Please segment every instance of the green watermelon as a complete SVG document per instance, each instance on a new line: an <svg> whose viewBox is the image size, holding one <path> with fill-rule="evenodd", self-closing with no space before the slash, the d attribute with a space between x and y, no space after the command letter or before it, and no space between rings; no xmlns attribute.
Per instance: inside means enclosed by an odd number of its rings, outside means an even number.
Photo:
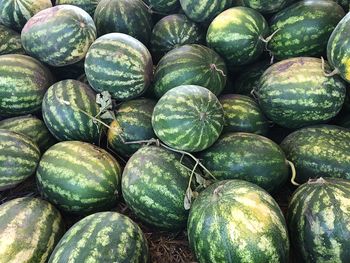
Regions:
<svg viewBox="0 0 350 263"><path fill-rule="evenodd" d="M0 129L8 130L23 134L31 138L38 146L42 154L44 151L55 143L55 139L53 138L51 134L48 130L44 122L36 117L31 115L24 116L16 117L5 119L0 122Z"/></svg>
<svg viewBox="0 0 350 263"><path fill-rule="evenodd" d="M42 195L54 204L64 211L79 214L83 214L101 210L108 209L116 205L119 192L120 184L121 169L118 163L109 153L102 149L91 144L78 141L67 141L56 144L47 150L42 157L38 166L36 175L38 187Z"/></svg>
<svg viewBox="0 0 350 263"><path fill-rule="evenodd" d="M248 96L232 94L227 94L218 98L223 107L225 118L224 132L244 132L260 134L265 135L269 128L269 123L256 102Z"/></svg>
<svg viewBox="0 0 350 263"><path fill-rule="evenodd" d="M307 56L321 56L326 49L328 40L335 27L345 14L341 6L334 2L326 0L307 0L305 1L300 1L282 10L273 17L270 23L271 32L276 32L269 43L268 48L276 59L281 60L292 57Z"/></svg>
<svg viewBox="0 0 350 263"><path fill-rule="evenodd" d="M84 10L85 11L92 17L94 16L95 10L98 4L101 0L56 0L56 5L61 5L65 4L77 6Z"/></svg>
<svg viewBox="0 0 350 263"><path fill-rule="evenodd" d="M11 54L23 54L25 53L21 43L21 35L16 32L0 24L0 55Z"/></svg>
<svg viewBox="0 0 350 263"><path fill-rule="evenodd" d="M56 83L49 88L45 95L42 106L43 118L49 130L59 141L68 140L77 140L95 143L99 142L101 131L101 126L97 123L89 116L85 115L87 113L94 117L99 113L99 107L95 100L95 93L91 90L89 86L81 82L74 80L65 80ZM85 111L86 113L80 112Z"/></svg>
<svg viewBox="0 0 350 263"><path fill-rule="evenodd" d="M22 134L11 131L10 130L0 129L0 191L7 189L12 188L20 183L35 173L38 164L40 159L40 151L36 143L30 138Z"/></svg>
<svg viewBox="0 0 350 263"><path fill-rule="evenodd" d="M85 11L78 7L70 5L60 5L43 10L28 20L22 31L21 38L24 49L30 55L52 66L64 66L76 63L84 58L89 47L96 38L96 28L92 19Z"/></svg>
<svg viewBox="0 0 350 263"><path fill-rule="evenodd" d="M245 6L252 8L258 11L263 14L269 14L274 13L282 9L288 4L291 2L296 1L294 0L242 0L242 5Z"/></svg>
<svg viewBox="0 0 350 263"><path fill-rule="evenodd" d="M265 47L264 38L267 38L269 34L269 28L265 19L261 14L254 10L246 7L234 7L223 12L216 17L209 26L206 37L207 44L221 55L226 60L228 65L231 69L238 66L249 64L257 60L263 52Z"/></svg>
<svg viewBox="0 0 350 263"><path fill-rule="evenodd" d="M272 197L259 187L251 183L239 180L228 180L215 183L204 190L194 202L190 211L188 223L188 236L190 244L197 258L198 262L203 263L245 262L264 263L268 262L285 263L289 262L289 242L286 224L282 212Z"/></svg>
<svg viewBox="0 0 350 263"><path fill-rule="evenodd" d="M96 25L98 36L101 36L106 34L115 32L127 34L137 39L146 45L148 45L153 25L151 15L145 4L140 0L101 0L97 6L94 16L94 20Z"/></svg>
<svg viewBox="0 0 350 263"><path fill-rule="evenodd" d="M141 146L140 144L125 144L125 142L148 140L156 137L153 130L151 121L152 115L156 102L150 99L145 99L141 98L122 103L116 112L116 117L110 125L107 136L108 140L108 146L114 151L123 156L128 157L135 153Z"/></svg>
<svg viewBox="0 0 350 263"><path fill-rule="evenodd" d="M223 130L224 120L224 114L223 109L219 101L215 95L207 89L200 86L190 85L184 85L172 89L165 94L158 102L154 109L152 120L152 125L156 135L160 139L165 143L170 146L177 149L192 152L196 152L201 151L211 146L218 138Z"/></svg>
<svg viewBox="0 0 350 263"><path fill-rule="evenodd" d="M195 23L182 14L174 14L165 17L158 21L154 27L152 31L151 38L151 51L154 59L157 61L168 52L173 49L182 45L189 44L201 44L205 40L204 34L199 26Z"/></svg>
<svg viewBox="0 0 350 263"><path fill-rule="evenodd" d="M157 228L172 231L180 230L185 227L187 219L188 212L184 207L185 194L190 178L191 169L185 166L181 161L181 156L160 147L154 146L146 146L141 148L130 158L125 167L122 177L122 192L126 203L139 219Z"/></svg>
<svg viewBox="0 0 350 263"><path fill-rule="evenodd" d="M332 177L350 179L350 130L332 125L319 125L317 126L309 127L298 130L287 136L281 144L282 149L284 150L288 159L294 163L297 171L297 177L296 181L300 183L306 182L309 178L324 177Z"/></svg>
<svg viewBox="0 0 350 263"><path fill-rule="evenodd" d="M175 11L180 5L179 0L144 0L144 2L148 4L148 7L156 12L165 13L167 13Z"/></svg>
<svg viewBox="0 0 350 263"><path fill-rule="evenodd" d="M39 111L41 107L42 100L47 89L53 82L53 76L45 66L35 59L28 56L15 54L9 54L0 56L0 116L6 117L23 115L24 114L33 113Z"/></svg>
<svg viewBox="0 0 350 263"><path fill-rule="evenodd" d="M289 128L298 128L309 125L325 122L336 116L341 109L346 95L346 85L338 76L326 77L322 68L321 59L305 57L284 60L273 65L269 69L265 71L260 80L259 86L255 88L255 94L263 111L269 119L282 126ZM326 69L330 69L326 63Z"/></svg>
<svg viewBox="0 0 350 263"><path fill-rule="evenodd" d="M42 10L52 7L52 4L50 0L2 0L0 3L0 23L19 32L20 32L28 20L37 13Z"/></svg>
<svg viewBox="0 0 350 263"><path fill-rule="evenodd" d="M121 214L114 212L99 212L86 217L75 224L65 234L55 248L48 262L49 263L73 263L92 262L145 263L149 263L149 254L147 241L140 227L129 218Z"/></svg>
<svg viewBox="0 0 350 263"><path fill-rule="evenodd" d="M0 205L0 261L4 263L7 262L19 262L46 263L56 244L64 233L64 226L62 218L58 210L52 205L46 201L37 198L27 197L17 198Z"/></svg>
<svg viewBox="0 0 350 263"><path fill-rule="evenodd" d="M138 40L128 35L120 33L111 33L98 38L91 46L87 54L85 61L85 70L87 79L93 89L98 92L107 91L111 94L114 99L125 100L140 96L149 87L153 74L153 64L151 55L146 47Z"/></svg>
<svg viewBox="0 0 350 263"><path fill-rule="evenodd" d="M167 53L159 62L155 70L154 77L153 91L157 98L162 97L165 93L171 89L181 85L195 85L202 86L208 89L216 95L220 95L226 84L226 76L227 72L224 60L214 51L202 45L193 44L191 45L185 45L174 49Z"/></svg>
<svg viewBox="0 0 350 263"><path fill-rule="evenodd" d="M296 255L301 262L348 262L350 257L350 231L349 227L350 223L350 181L342 179L320 178L308 182L299 187L293 196L289 204L287 218L288 226L290 231L291 243Z"/></svg>

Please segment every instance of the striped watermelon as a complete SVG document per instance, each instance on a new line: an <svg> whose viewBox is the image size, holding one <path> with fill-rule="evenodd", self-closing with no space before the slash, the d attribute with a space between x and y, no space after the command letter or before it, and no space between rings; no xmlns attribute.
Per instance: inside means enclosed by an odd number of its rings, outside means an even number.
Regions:
<svg viewBox="0 0 350 263"><path fill-rule="evenodd" d="M261 54L263 53L265 45L262 38L266 38L269 34L269 28L265 19L261 14L254 10L246 7L234 7L223 12L214 19L210 25L207 32L206 39L208 46L212 48L220 54L227 61L229 68L245 65L253 62L258 59Z"/></svg>
<svg viewBox="0 0 350 263"><path fill-rule="evenodd" d="M245 6L252 8L258 11L263 14L269 14L274 13L282 9L288 4L295 1L296 0L242 0L242 5Z"/></svg>
<svg viewBox="0 0 350 263"><path fill-rule="evenodd" d="M324 177L332 177L350 179L350 130L336 126L328 125L319 125L316 126L304 128L294 132L285 138L281 145L282 148L285 152L288 159L294 163L297 171L297 177L296 181L300 183L306 182L309 178Z"/></svg>
<svg viewBox="0 0 350 263"><path fill-rule="evenodd" d="M201 44L205 40L204 34L199 26L195 23L182 14L174 14L165 17L158 21L154 27L152 31L151 38L151 51L154 59L157 61L164 55L171 50L182 45L189 44Z"/></svg>
<svg viewBox="0 0 350 263"><path fill-rule="evenodd" d="M22 46L20 34L0 24L0 55L11 54L23 54L25 53Z"/></svg>
<svg viewBox="0 0 350 263"><path fill-rule="evenodd" d="M348 262L350 257L350 231L349 227L350 223L350 181L341 179L320 178L316 180L311 180L297 189L292 198L288 208L287 220L289 229L291 234L291 243L299 260L303 262Z"/></svg>
<svg viewBox="0 0 350 263"><path fill-rule="evenodd" d="M0 0L0 23L19 32L20 32L28 20L38 12L47 8L52 7L52 4L50 0Z"/></svg>
<svg viewBox="0 0 350 263"><path fill-rule="evenodd" d="M214 51L202 45L193 44L191 45L185 45L174 49L169 52L159 61L154 74L154 83L152 87L155 95L159 98L163 96L168 91L171 89L181 85L196 85L204 87L208 89L216 95L220 95L226 84L226 76L227 72L224 60Z"/></svg>
<svg viewBox="0 0 350 263"><path fill-rule="evenodd" d="M225 116L225 121L224 132L244 132L260 134L265 135L269 128L269 123L256 102L248 96L232 94L227 94L220 97L219 98L220 103L222 104Z"/></svg>
<svg viewBox="0 0 350 263"><path fill-rule="evenodd" d="M31 138L38 146L42 154L44 151L55 143L55 139L53 138L51 134L48 130L44 122L36 117L31 115L22 116L10 118L0 121L0 129L4 129L12 131L23 134Z"/></svg>
<svg viewBox="0 0 350 263"><path fill-rule="evenodd" d="M99 107L95 100L95 93L84 83L74 80L65 80L56 83L50 87L45 95L42 106L43 118L49 130L59 141L70 140L77 140L95 143L99 142L101 132L101 128L99 124L94 122L95 121L80 110L82 110L94 117L99 113Z"/></svg>
<svg viewBox="0 0 350 263"><path fill-rule="evenodd" d="M127 34L137 39L146 45L148 45L153 25L151 14L142 0L100 0L94 15L94 20L97 28L98 36L101 36L106 34L115 32Z"/></svg>
<svg viewBox="0 0 350 263"><path fill-rule="evenodd" d="M100 0L56 0L56 5L61 5L65 4L72 5L79 7L85 11L92 17L94 16L95 10Z"/></svg>
<svg viewBox="0 0 350 263"><path fill-rule="evenodd" d="M89 47L96 38L96 29L93 20L85 11L78 7L70 5L61 5L43 10L28 20L22 31L21 38L24 49L30 55L52 66L63 66L73 64L84 58Z"/></svg>
<svg viewBox="0 0 350 263"><path fill-rule="evenodd" d="M292 57L307 56L321 56L326 49L328 39L336 26L345 14L343 9L337 3L326 0L308 0L304 1L300 1L286 8L275 15L270 22L271 32L276 32L276 33L268 44L268 48L276 59L281 60Z"/></svg>
<svg viewBox="0 0 350 263"><path fill-rule="evenodd" d="M54 204L64 211L74 213L83 214L101 210L108 209L116 205L120 186L121 169L118 163L109 153L102 149L91 144L77 141L67 141L56 144L47 150L42 157L38 166L36 175L38 187L42 195Z"/></svg>
<svg viewBox="0 0 350 263"><path fill-rule="evenodd" d="M58 210L48 202L37 198L27 197L13 199L5 203L0 206L0 261L4 263L11 262L26 262L45 263L64 232L64 226L62 218Z"/></svg>
<svg viewBox="0 0 350 263"><path fill-rule="evenodd" d="M112 150L125 157L129 157L137 151L142 146L138 144L124 144L127 142L148 140L156 137L153 130L151 121L152 115L156 102L150 99L141 98L122 103L116 112L116 119L112 121L107 135L108 141L108 145Z"/></svg>
<svg viewBox="0 0 350 263"><path fill-rule="evenodd" d="M98 92L104 91L108 91L114 99L123 100L131 99L140 95L147 89L153 76L153 65L152 58L147 48L141 42L134 38L125 34L119 33L111 33L98 38L91 46L87 54L85 61L85 68L86 76L92 88Z"/></svg>
<svg viewBox="0 0 350 263"><path fill-rule="evenodd" d="M184 165L180 160L181 156L162 148L155 146L145 146L140 149L130 158L125 167L122 177L122 191L125 201L138 218L155 227L172 231L176 231L185 227L188 214L184 207L184 199L190 176L191 170Z"/></svg>
<svg viewBox="0 0 350 263"><path fill-rule="evenodd" d="M289 260L289 242L286 224L282 212L272 197L259 187L251 183L239 180L228 180L215 183L204 190L194 202L191 209L188 222L188 235L190 244L199 262L221 263L226 262L266 262L287 263Z"/></svg>
<svg viewBox="0 0 350 263"><path fill-rule="evenodd" d="M174 88L169 91L160 99L155 107L152 118L152 125L156 135L160 139L165 143L170 146L177 149L192 152L196 152L201 151L211 146L218 138L223 130L224 120L224 113L221 104L214 94L205 88L193 85L185 85Z"/></svg>
<svg viewBox="0 0 350 263"><path fill-rule="evenodd" d="M24 114L33 113L39 111L41 107L42 100L47 89L53 82L53 77L47 68L37 60L28 56L15 54L9 54L0 56L0 116L6 117L23 115Z"/></svg>
<svg viewBox="0 0 350 263"><path fill-rule="evenodd" d="M251 182L256 184L268 191L273 192L279 189L286 181L289 174L288 169L288 165L285 154L279 146L269 139L256 134L242 133L229 133L224 135L211 147L200 154L200 158L203 164L218 180L235 179L239 179Z"/></svg>
<svg viewBox="0 0 350 263"><path fill-rule="evenodd" d="M271 66L261 77L259 86L255 90L255 94L258 99L262 109L269 119L282 126L289 128L298 128L309 125L325 122L337 115L343 105L346 93L346 87L344 82L336 76L330 77L326 77L322 68L321 60L317 58L300 57L302 58L294 58L282 61ZM330 68L326 65L326 69Z"/></svg>
<svg viewBox="0 0 350 263"><path fill-rule="evenodd" d="M148 7L156 12L165 13L173 12L174 11L178 8L180 7L180 5L179 0L144 0L144 2L148 4Z"/></svg>
<svg viewBox="0 0 350 263"><path fill-rule="evenodd" d="M23 181L35 173L38 163L40 159L40 151L36 143L30 138L22 134L18 133L8 130L0 129L0 191L11 188L15 186Z"/></svg>

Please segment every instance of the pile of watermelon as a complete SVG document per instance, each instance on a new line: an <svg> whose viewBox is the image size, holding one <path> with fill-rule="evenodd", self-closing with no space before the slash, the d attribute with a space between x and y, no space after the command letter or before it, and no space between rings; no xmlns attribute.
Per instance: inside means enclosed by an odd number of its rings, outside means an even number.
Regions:
<svg viewBox="0 0 350 263"><path fill-rule="evenodd" d="M18 192L15 199L7 198L0 206L0 263L15 262L79 263L84 262L110 263L115 262L142 263L151 262L150 251L142 226L150 227L153 231L186 232L191 250L199 263L254 262L289 262L293 258L300 262L350 262L350 94L348 88L350 81L350 26L349 1L315 0L81 0L0 0L0 194L16 191L20 185L34 177L39 195L26 195ZM115 210L121 202L131 210L136 220ZM283 212L276 196L283 196L290 204ZM66 224L67 215L77 219L73 224Z"/></svg>

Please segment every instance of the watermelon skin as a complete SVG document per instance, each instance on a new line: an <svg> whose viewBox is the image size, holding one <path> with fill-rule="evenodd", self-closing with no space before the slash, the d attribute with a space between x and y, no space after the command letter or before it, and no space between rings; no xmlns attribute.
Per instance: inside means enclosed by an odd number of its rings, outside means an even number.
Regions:
<svg viewBox="0 0 350 263"><path fill-rule="evenodd" d="M22 134L7 130L1 129L0 130L0 191L12 188L20 183L35 173L36 168L40 159L40 151L36 143L30 138Z"/></svg>
<svg viewBox="0 0 350 263"><path fill-rule="evenodd" d="M22 46L20 34L19 34L15 31L0 24L0 55L13 54L24 54L25 52Z"/></svg>
<svg viewBox="0 0 350 263"><path fill-rule="evenodd" d="M150 45L151 43L151 52L155 61L159 61L166 53L173 49L183 45L190 44L199 44L204 43L205 36L200 27L196 23L192 21L182 14L173 14L165 17L156 23L152 31Z"/></svg>
<svg viewBox="0 0 350 263"><path fill-rule="evenodd" d="M5 119L0 121L0 129L3 129L15 132L20 133L27 136L33 140L37 145L42 153L55 143L56 141L51 134L47 128L44 122L36 117L31 115L27 115L25 116L16 117Z"/></svg>
<svg viewBox="0 0 350 263"><path fill-rule="evenodd" d="M261 110L258 105L254 100L247 96L234 94L227 94L220 97L219 98L220 103L222 104L225 116L225 121L224 132L241 132L254 133L263 135L266 134L269 128L269 123Z"/></svg>
<svg viewBox="0 0 350 263"><path fill-rule="evenodd" d="M282 126L288 128L299 128L305 126L326 122L338 114L343 105L346 93L346 85L338 76L326 77L322 68L321 59L315 58L301 57L284 60L273 65L267 69L261 77L259 86L255 90L255 94L263 111L269 119ZM330 69L326 63L326 70Z"/></svg>
<svg viewBox="0 0 350 263"><path fill-rule="evenodd" d="M77 6L85 11L92 17L94 16L95 10L98 4L101 0L57 0L56 3L56 5L61 5L65 4Z"/></svg>
<svg viewBox="0 0 350 263"><path fill-rule="evenodd" d="M282 9L288 4L291 2L295 1L293 0L242 0L242 5L245 6L252 8L263 14L269 14L274 13L281 10Z"/></svg>
<svg viewBox="0 0 350 263"><path fill-rule="evenodd" d="M90 88L89 86L81 82L74 80L64 80L54 84L49 88L44 97L42 106L43 118L47 127L57 140L62 141L76 140L94 143L98 143L100 138L101 130L101 126L97 123L94 122L92 118L83 113L78 110L79 109L84 111L92 116L96 116L99 112L99 107L95 100L96 95Z"/></svg>
<svg viewBox="0 0 350 263"><path fill-rule="evenodd" d="M118 110L116 112L116 119L112 121L107 135L108 141L108 145L112 150L125 157L129 157L137 151L142 146L139 144L125 144L125 142L148 140L156 137L153 130L151 121L153 112L156 102L150 99L142 98L122 103Z"/></svg>
<svg viewBox="0 0 350 263"><path fill-rule="evenodd" d="M350 208L349 204L350 184L349 180L325 178L311 180L298 188L291 199L288 209L287 220L291 238L291 243L298 258L304 262L348 262L350 255L350 242L349 238L350 232L349 228L350 222Z"/></svg>
<svg viewBox="0 0 350 263"><path fill-rule="evenodd" d="M236 67L252 63L257 60L264 51L265 45L261 38L266 38L269 34L269 28L265 19L261 14L254 10L246 7L235 7L227 10L218 15L211 23L209 26L206 37L207 45L212 48L222 56L226 61L229 68L232 69Z"/></svg>
<svg viewBox="0 0 350 263"><path fill-rule="evenodd" d="M111 154L100 148L91 144L78 141L67 141L56 144L47 150L43 155L38 166L36 174L38 187L42 195L52 203L56 205L63 211L78 214L84 214L108 209L116 205L120 186L121 167Z"/></svg>
<svg viewBox="0 0 350 263"><path fill-rule="evenodd" d="M202 263L243 262L250 262L259 263L272 262L281 263L288 262L289 256L289 242L286 224L282 212L272 197L259 187L251 183L239 180L227 180L219 182L213 184L203 191L194 201L190 211L188 222L188 235L190 244L197 258L198 262Z"/></svg>
<svg viewBox="0 0 350 263"><path fill-rule="evenodd" d="M87 54L85 61L85 70L88 81L93 89L98 92L107 91L111 94L114 99L121 100L128 100L140 96L148 87L153 77L153 64L151 55L147 48L138 40L125 34L119 33L111 33L98 38L91 46Z"/></svg>
<svg viewBox="0 0 350 263"><path fill-rule="evenodd" d="M151 14L144 3L140 0L101 0L96 9L94 16L94 19L99 37L106 34L115 32L127 34L139 40L145 45L149 43L153 25Z"/></svg>
<svg viewBox="0 0 350 263"><path fill-rule="evenodd" d="M16 54L0 55L0 116L6 117L17 116L25 114L34 113L40 110L43 97L47 89L53 82L53 77L49 70L45 66L35 59L28 56Z"/></svg>
<svg viewBox="0 0 350 263"><path fill-rule="evenodd" d="M146 146L139 149L128 161L123 172L122 179L122 192L126 203L139 219L159 229L171 231L177 231L184 228L187 220L188 212L184 207L184 200L186 191L192 168L187 168L181 161L181 156L165 149L155 146Z"/></svg>
<svg viewBox="0 0 350 263"><path fill-rule="evenodd" d="M158 138L171 147L180 150L195 152L201 151L211 146L218 138L223 130L224 120L224 114L223 109L219 101L215 95L207 89L200 86L190 85L183 85L172 89L165 94L158 102L155 107L152 117L152 124L154 131Z"/></svg>
<svg viewBox="0 0 350 263"><path fill-rule="evenodd" d="M64 66L76 63L84 58L90 46L96 38L96 28L92 19L84 10L78 7L70 5L59 5L54 7L43 10L28 20L22 31L21 36L22 43L25 50L29 55L38 59L43 62L55 67ZM44 35L47 37L42 37Z"/></svg>
<svg viewBox="0 0 350 263"><path fill-rule="evenodd" d="M121 214L114 212L101 212L90 215L84 218L72 226L59 242L52 254L48 262L51 263L63 263L70 262L74 263L89 262L103 262L134 263L149 263L149 254L147 241L143 233L137 224L127 217Z"/></svg>
<svg viewBox="0 0 350 263"><path fill-rule="evenodd" d="M144 2L148 4L149 8L157 12L166 13L172 12L176 10L176 9L180 7L180 3L179 0L145 0Z"/></svg>
<svg viewBox="0 0 350 263"><path fill-rule="evenodd" d="M226 84L226 79L227 70L224 60L214 51L202 45L193 44L191 45L185 45L174 49L167 53L159 62L155 70L154 77L153 91L157 98L161 98L166 92L181 85L196 85L204 87L208 89L216 95L220 95Z"/></svg>
<svg viewBox="0 0 350 263"><path fill-rule="evenodd" d="M62 218L58 210L52 205L46 201L37 198L27 197L13 199L5 203L0 206L0 227L2 231L0 233L0 241L1 247L0 254L1 262L16 262L45 263L64 232L64 226Z"/></svg>
<svg viewBox="0 0 350 263"><path fill-rule="evenodd" d="M281 144L281 147L284 151L288 159L294 163L297 171L297 176L296 181L300 183L306 182L309 178L328 177L350 179L350 161L348 157L350 149L350 131L347 129L331 125L319 125L301 129L294 132L285 138Z"/></svg>
<svg viewBox="0 0 350 263"><path fill-rule="evenodd" d="M256 184L268 191L273 192L279 189L287 180L289 172L285 154L279 146L269 139L259 135L246 133L228 133L221 136L217 142L211 147L200 154L200 158L204 166L214 175L217 180L235 179L239 179L251 182Z"/></svg>
<svg viewBox="0 0 350 263"><path fill-rule="evenodd" d="M271 32L275 32L279 30L273 37L269 43L268 48L276 59L281 60L293 57L308 56L313 56L317 57L321 56L326 49L328 40L332 32L340 20L344 17L345 13L341 6L334 2L321 0L307 0L298 2L284 9L275 15L271 20L270 24Z"/></svg>

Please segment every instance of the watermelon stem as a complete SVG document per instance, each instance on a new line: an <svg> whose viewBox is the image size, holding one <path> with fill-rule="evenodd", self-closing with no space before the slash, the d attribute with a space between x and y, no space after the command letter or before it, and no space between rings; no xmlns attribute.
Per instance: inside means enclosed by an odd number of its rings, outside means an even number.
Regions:
<svg viewBox="0 0 350 263"><path fill-rule="evenodd" d="M325 61L323 57L321 57L322 65L322 69L324 73L325 76L328 77L332 77L339 74L341 72L336 68L331 72L327 73L325 69Z"/></svg>
<svg viewBox="0 0 350 263"><path fill-rule="evenodd" d="M291 183L296 186L299 186L300 184L296 182L295 183L296 175L296 170L295 165L291 162L292 161L286 160L289 165L291 169L292 173Z"/></svg>
<svg viewBox="0 0 350 263"><path fill-rule="evenodd" d="M212 63L211 65L210 63L210 66L211 70L215 69L216 71L220 73L223 77L226 77L226 75L223 70L219 69L218 69L216 65Z"/></svg>
<svg viewBox="0 0 350 263"><path fill-rule="evenodd" d="M147 8L147 11L151 14L157 14L165 16L169 15L168 14L156 11L155 12L152 8L152 5L148 5L143 1L141 1L143 5Z"/></svg>
<svg viewBox="0 0 350 263"><path fill-rule="evenodd" d="M254 99L255 100L257 101L258 99L257 93L255 89L253 89L250 93Z"/></svg>
<svg viewBox="0 0 350 263"><path fill-rule="evenodd" d="M259 37L260 40L265 43L265 50L270 53L268 54L272 57L271 58L270 64L273 64L274 60L274 56L272 51L268 48L268 45L269 43L275 35L276 34L280 31L280 28L278 29L271 34L271 35L266 38L265 38L262 36Z"/></svg>
<svg viewBox="0 0 350 263"><path fill-rule="evenodd" d="M198 165L199 165L199 161L198 158L191 172L187 188L184 202L184 206L186 210L189 210L191 206L193 194L193 192L191 188L192 180L193 180L193 176Z"/></svg>

